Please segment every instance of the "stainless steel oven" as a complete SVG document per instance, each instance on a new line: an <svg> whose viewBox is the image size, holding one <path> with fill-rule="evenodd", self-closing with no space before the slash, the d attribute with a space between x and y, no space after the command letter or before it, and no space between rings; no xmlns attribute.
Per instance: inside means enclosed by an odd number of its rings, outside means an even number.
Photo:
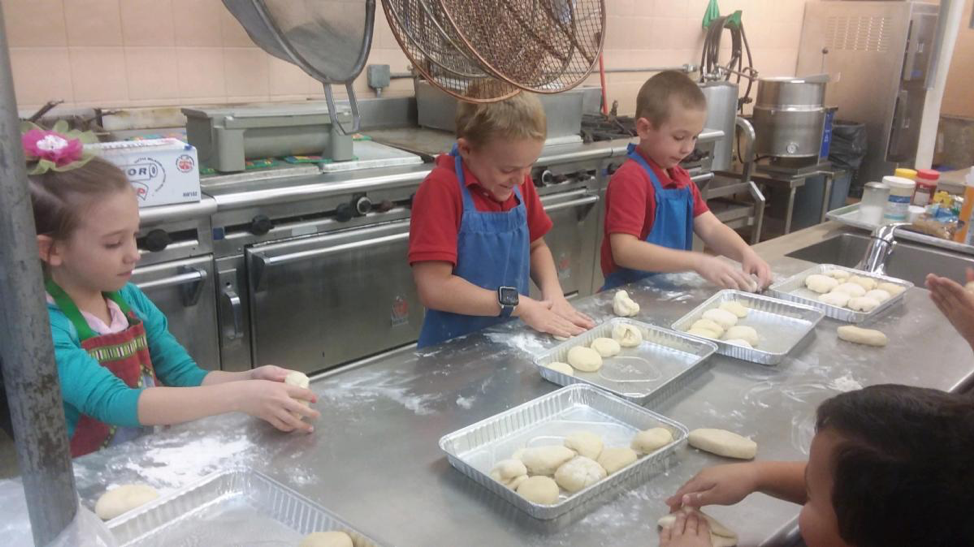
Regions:
<svg viewBox="0 0 974 547"><path fill-rule="evenodd" d="M250 331L255 363L285 363L303 370L320 370L413 342L418 338L424 315L406 257L408 248L409 222L405 220L340 231L320 236L251 246L246 252L246 264L249 274L248 298L250 303L251 326Z"/></svg>
<svg viewBox="0 0 974 547"><path fill-rule="evenodd" d="M304 180L258 181L251 185L210 186L221 208L214 219L220 355L225 370L243 370L269 363L313 373L415 342L424 317L407 260L410 198L430 169L420 166L404 170L369 170L337 174L307 176Z"/></svg>
<svg viewBox="0 0 974 547"><path fill-rule="evenodd" d="M142 258L131 279L167 317L169 330L203 369L220 370L220 360L217 329L215 277L210 217L216 210L216 201L206 198L198 203L149 208L140 211L141 227L138 243Z"/></svg>

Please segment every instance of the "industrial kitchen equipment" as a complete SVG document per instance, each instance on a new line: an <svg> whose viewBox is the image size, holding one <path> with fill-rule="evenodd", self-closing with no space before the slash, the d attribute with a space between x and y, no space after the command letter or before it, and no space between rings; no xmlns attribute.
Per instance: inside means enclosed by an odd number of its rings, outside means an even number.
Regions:
<svg viewBox="0 0 974 547"><path fill-rule="evenodd" d="M888 1L825 1L806 4L797 68L797 75L827 73L831 79L825 99L830 106L838 106L841 118L865 123L868 139L868 151L859 170L859 180L870 181L892 173L899 164L913 165L917 148L927 89L931 87L936 66L934 53L937 47L939 5L916 2Z"/></svg>

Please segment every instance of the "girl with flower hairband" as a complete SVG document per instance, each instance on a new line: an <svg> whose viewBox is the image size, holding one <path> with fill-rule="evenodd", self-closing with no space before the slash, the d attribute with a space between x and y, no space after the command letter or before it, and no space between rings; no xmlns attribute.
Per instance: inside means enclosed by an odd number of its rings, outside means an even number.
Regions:
<svg viewBox="0 0 974 547"><path fill-rule="evenodd" d="M35 220L39 252L44 268L48 308L72 456L80 456L141 435L152 426L174 424L238 410L267 421L280 430L314 430L302 417L316 419L320 414L300 402L317 400L310 390L282 382L290 371L273 365L237 373L202 370L168 330L166 317L129 279L140 257L135 238L139 229L139 211L135 192L123 173L112 164L85 151L83 144L95 140L90 133L68 132L60 121L51 132L29 123L22 128L22 141L29 166L29 187Z"/></svg>

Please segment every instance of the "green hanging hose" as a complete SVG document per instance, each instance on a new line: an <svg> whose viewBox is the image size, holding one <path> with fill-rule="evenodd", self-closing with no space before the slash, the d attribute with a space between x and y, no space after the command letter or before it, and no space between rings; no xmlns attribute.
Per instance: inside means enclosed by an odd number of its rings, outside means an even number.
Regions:
<svg viewBox="0 0 974 547"><path fill-rule="evenodd" d="M720 12L717 0L710 0L709 4L705 12L702 22L702 28L707 29L711 26L712 21L720 17Z"/></svg>

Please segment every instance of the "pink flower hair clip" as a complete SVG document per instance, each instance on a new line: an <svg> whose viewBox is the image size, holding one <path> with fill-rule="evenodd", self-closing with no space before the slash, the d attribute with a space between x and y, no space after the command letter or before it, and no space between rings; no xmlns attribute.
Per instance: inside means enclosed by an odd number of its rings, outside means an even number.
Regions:
<svg viewBox="0 0 974 547"><path fill-rule="evenodd" d="M28 175L42 174L50 170L61 172L79 168L86 164L95 154L85 151L84 145L98 142L97 138L91 131L83 132L69 129L67 122L59 120L51 131L30 122L21 123L22 143L29 166Z"/></svg>

